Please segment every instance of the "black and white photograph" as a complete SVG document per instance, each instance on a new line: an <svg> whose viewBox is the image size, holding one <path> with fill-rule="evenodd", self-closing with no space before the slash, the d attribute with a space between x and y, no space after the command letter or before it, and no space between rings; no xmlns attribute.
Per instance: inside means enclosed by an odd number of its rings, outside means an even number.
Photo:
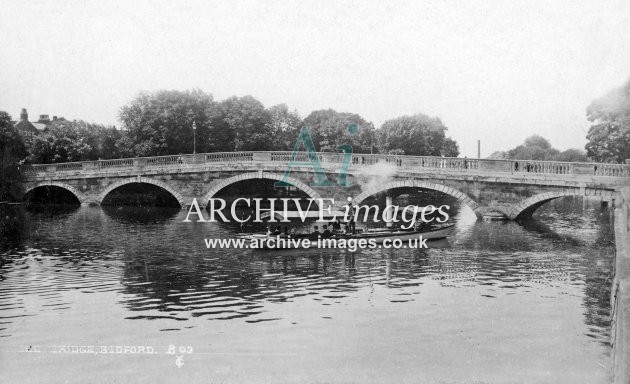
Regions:
<svg viewBox="0 0 630 384"><path fill-rule="evenodd" d="M0 383L369 384L630 384L630 4L627 0L417 0L206 0L3 0L0 15Z"/></svg>

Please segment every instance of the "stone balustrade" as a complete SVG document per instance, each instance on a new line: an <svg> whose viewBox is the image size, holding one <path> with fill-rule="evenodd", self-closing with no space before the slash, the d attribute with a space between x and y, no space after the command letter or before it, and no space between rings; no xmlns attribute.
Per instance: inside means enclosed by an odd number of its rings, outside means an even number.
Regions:
<svg viewBox="0 0 630 384"><path fill-rule="evenodd" d="M406 171L428 169L472 173L522 174L577 175L584 175L623 178L630 177L630 164L584 163L520 160L475 159L446 157L373 154L353 154L350 161L350 170L379 165L391 166ZM49 164L37 164L26 167L27 177L50 177L68 172L84 172L94 174L123 170L147 170L174 167L185 167L194 168L205 164L226 163L239 163L286 164L291 160L293 153L286 151L251 151L247 152L223 152L119 159ZM341 153L319 153L315 154L323 165L340 164L344 161L345 154ZM300 152L295 157L295 161L305 162L309 160L309 152Z"/></svg>

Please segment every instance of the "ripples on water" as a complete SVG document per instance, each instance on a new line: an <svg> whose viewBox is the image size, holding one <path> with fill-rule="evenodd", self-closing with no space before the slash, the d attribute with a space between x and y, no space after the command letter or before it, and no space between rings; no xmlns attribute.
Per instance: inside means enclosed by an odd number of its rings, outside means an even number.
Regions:
<svg viewBox="0 0 630 384"><path fill-rule="evenodd" d="M606 382L609 347L609 302L613 256L611 232L607 212L590 207L584 213L571 202L548 207L537 214L538 220L524 224L475 222L464 213L459 215L456 235L448 241L433 242L429 250L364 250L356 252L325 250L267 252L254 250L206 250L202 238L234 236L234 229L224 225L181 222L186 212L138 208L82 208L54 214L32 212L25 245L3 252L0 261L0 340L4 340L5 354L33 344L60 345L83 343L88 345L171 340L191 344L204 353L240 353L244 348L267 362L261 367L245 358L239 368L245 372L256 369L255 381L412 381L416 379L472 382L475 377L490 382ZM306 373L313 362L332 364L327 355L345 361L347 371L310 376ZM250 381L233 371L207 374L227 382ZM286 367L275 354L289 350L301 356ZM295 352L297 345L307 349ZM202 363L193 369L204 370ZM394 351L401 355L392 360Z"/></svg>

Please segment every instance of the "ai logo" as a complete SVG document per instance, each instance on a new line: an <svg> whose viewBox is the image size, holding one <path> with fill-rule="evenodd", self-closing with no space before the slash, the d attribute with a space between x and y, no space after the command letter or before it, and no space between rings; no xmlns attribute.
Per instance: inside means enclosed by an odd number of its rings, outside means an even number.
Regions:
<svg viewBox="0 0 630 384"><path fill-rule="evenodd" d="M275 183L275 186L280 187L292 186L287 180L291 172L292 168L296 166L311 167L315 173L315 181L310 184L312 186L333 186L334 184L328 180L327 176L320 162L311 137L307 128L305 126L300 132L293 151L282 180ZM344 155L340 166L337 184L343 187L349 187L353 184L347 180L347 174L352 156L352 147L347 144L343 144L335 148L342 151ZM296 158L299 154L303 145L308 154L308 161L297 161ZM349 124L346 129L351 136L359 132L359 126L356 124Z"/></svg>

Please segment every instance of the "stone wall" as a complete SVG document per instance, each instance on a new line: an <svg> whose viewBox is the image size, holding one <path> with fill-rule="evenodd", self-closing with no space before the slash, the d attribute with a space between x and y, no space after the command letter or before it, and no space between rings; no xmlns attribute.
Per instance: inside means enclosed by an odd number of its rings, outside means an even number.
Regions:
<svg viewBox="0 0 630 384"><path fill-rule="evenodd" d="M613 346L612 357L612 367L613 383L620 384L630 383L630 234L630 188L624 188L620 193L620 200L616 201L615 216L615 232L616 250L615 273L612 292L612 318L611 341Z"/></svg>

